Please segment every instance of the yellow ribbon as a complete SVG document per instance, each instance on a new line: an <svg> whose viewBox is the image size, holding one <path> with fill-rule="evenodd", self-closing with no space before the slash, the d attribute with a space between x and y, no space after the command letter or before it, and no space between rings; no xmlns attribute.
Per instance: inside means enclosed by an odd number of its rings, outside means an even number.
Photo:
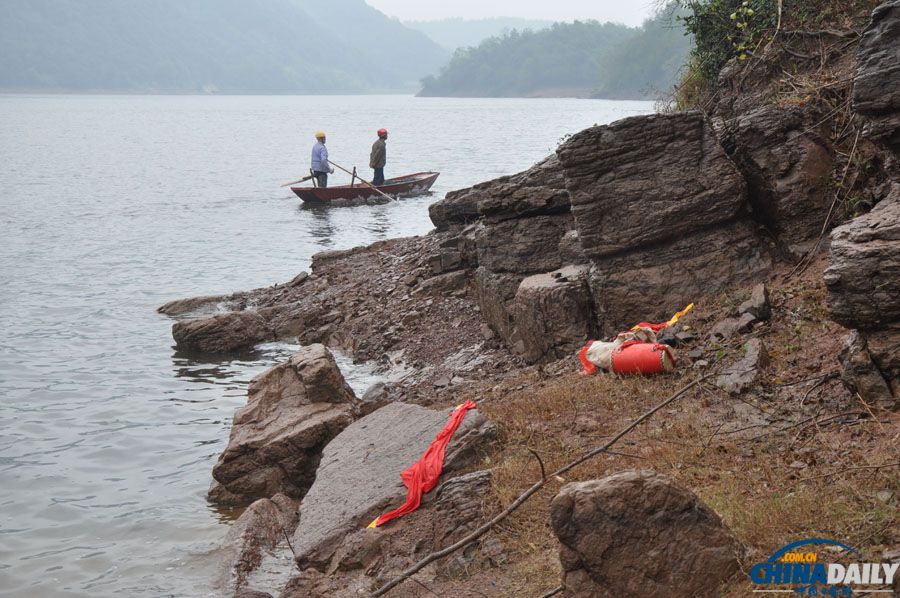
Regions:
<svg viewBox="0 0 900 598"><path fill-rule="evenodd" d="M678 320L692 310L695 304L691 303L682 310L678 312L668 321L667 326L671 326L678 322Z"/></svg>

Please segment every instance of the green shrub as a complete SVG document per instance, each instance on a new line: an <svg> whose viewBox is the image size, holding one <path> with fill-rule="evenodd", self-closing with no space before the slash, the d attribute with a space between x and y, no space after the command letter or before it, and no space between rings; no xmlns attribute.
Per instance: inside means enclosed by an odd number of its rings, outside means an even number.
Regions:
<svg viewBox="0 0 900 598"><path fill-rule="evenodd" d="M693 35L695 44L692 53L692 64L698 75L708 82L714 82L725 63L732 58L746 59L751 56L765 31L774 27L777 19L777 5L775 0L685 0L684 5L689 14L679 18L684 22L687 33Z"/></svg>

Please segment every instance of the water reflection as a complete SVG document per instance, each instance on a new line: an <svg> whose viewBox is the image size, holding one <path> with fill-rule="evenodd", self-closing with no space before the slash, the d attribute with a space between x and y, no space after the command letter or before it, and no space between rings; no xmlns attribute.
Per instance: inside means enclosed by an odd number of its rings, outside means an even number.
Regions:
<svg viewBox="0 0 900 598"><path fill-rule="evenodd" d="M327 249L335 245L334 241L336 230L328 207L310 206L306 206L305 211L313 216L308 228L308 232L310 237L316 240L316 244Z"/></svg>

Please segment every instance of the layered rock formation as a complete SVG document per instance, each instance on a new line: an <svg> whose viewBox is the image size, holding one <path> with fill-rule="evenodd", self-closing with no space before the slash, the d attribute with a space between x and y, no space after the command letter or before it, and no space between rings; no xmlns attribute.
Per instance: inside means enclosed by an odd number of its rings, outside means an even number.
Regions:
<svg viewBox="0 0 900 598"><path fill-rule="evenodd" d="M857 70L854 85L853 102L854 110L866 118L865 134L871 138L885 143L900 150L900 70L897 66L900 62L900 1L894 0L882 4L873 12L872 19L857 47Z"/></svg>
<svg viewBox="0 0 900 598"><path fill-rule="evenodd" d="M900 337L900 184L895 184L890 196L877 205L872 211L834 230L832 234L828 268L824 275L828 296L828 307L831 318L849 328L861 331L848 338L841 360L844 367L844 378L850 388L865 400L890 408L896 406L900 391L900 349L896 340Z"/></svg>
<svg viewBox="0 0 900 598"><path fill-rule="evenodd" d="M722 140L747 182L749 203L755 219L764 224L788 253L797 256L809 250L820 234L829 208L831 197L830 180L833 167L833 155L825 136L818 131L814 119L819 115L795 108L786 108L770 105L737 116L725 124Z"/></svg>
<svg viewBox="0 0 900 598"><path fill-rule="evenodd" d="M561 214L569 212L569 199L560 165L556 155L551 155L528 170L511 176L505 176L467 188L447 193L444 199L429 206L430 218L438 231L445 231L455 227L464 226L485 218L493 222L539 215Z"/></svg>
<svg viewBox="0 0 900 598"><path fill-rule="evenodd" d="M323 345L312 345L301 349L286 362L274 367L253 379L249 385L247 405L236 412L228 444L213 469L214 482L209 494L210 499L221 504L245 504L253 499L270 497L280 492L300 499L313 482L322 451L326 444L354 420L359 402L341 374L330 352Z"/></svg>
<svg viewBox="0 0 900 598"><path fill-rule="evenodd" d="M552 501L550 517L552 529L561 543L560 556L563 572L564 597L618 598L644 596L666 596L696 598L718 596L720 586L741 568L738 560L744 550L718 516L692 493L666 476L650 471L628 471L599 480L566 484Z"/></svg>
<svg viewBox="0 0 900 598"><path fill-rule="evenodd" d="M661 319L701 296L766 276L772 264L745 213L745 185L743 179L718 142L714 132L702 115L693 113L628 118L606 126L588 129L574 136L558 150L572 200L575 225L582 248L592 264L590 284L600 329L608 335L640 321Z"/></svg>

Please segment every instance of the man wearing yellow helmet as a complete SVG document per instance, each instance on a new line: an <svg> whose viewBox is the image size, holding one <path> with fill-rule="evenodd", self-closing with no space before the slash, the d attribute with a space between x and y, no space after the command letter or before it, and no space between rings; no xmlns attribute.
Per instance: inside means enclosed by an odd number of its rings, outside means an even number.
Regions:
<svg viewBox="0 0 900 598"><path fill-rule="evenodd" d="M327 150L325 146L326 139L326 135L324 131L318 131L314 134L317 140L312 149L311 160L311 169L318 187L327 187L328 174L335 172L329 163Z"/></svg>

